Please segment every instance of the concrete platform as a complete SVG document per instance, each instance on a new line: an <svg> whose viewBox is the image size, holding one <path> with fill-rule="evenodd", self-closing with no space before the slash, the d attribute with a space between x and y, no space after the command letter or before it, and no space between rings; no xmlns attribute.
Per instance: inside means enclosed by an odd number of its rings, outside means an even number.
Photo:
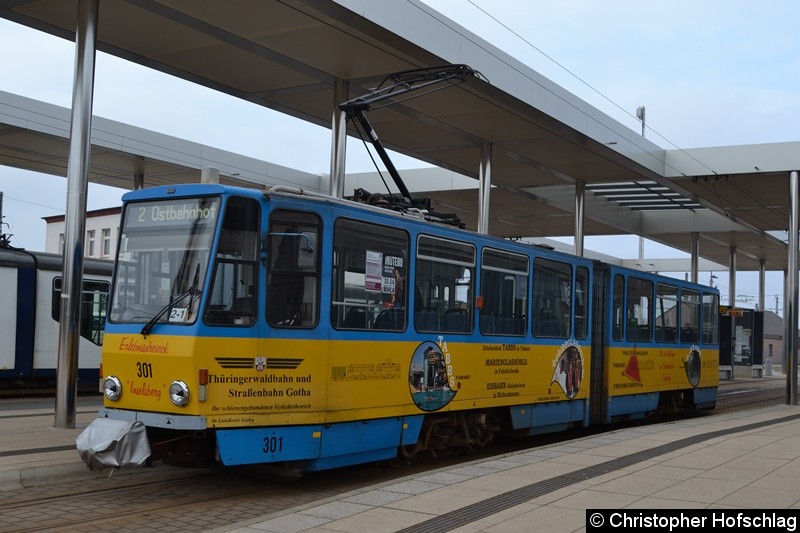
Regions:
<svg viewBox="0 0 800 533"><path fill-rule="evenodd" d="M322 531L531 531L571 531L584 529L586 508L641 509L689 509L712 508L754 509L800 509L800 407L781 405L623 429L433 471L420 476L409 477L228 526L215 531L263 532ZM53 429L53 407L30 408L12 400L0 400L0 490L11 490L59 481L107 475L99 471L91 471L82 463L74 446L77 435L95 416L98 397L79 407L76 429ZM735 380L721 383L721 392L781 386L786 380L780 376Z"/></svg>
<svg viewBox="0 0 800 533"><path fill-rule="evenodd" d="M293 532L311 530L321 532L443 531L482 532L577 531L586 527L585 509L795 509L800 510L800 407L782 406L621 430L433 472L420 477L408 478L303 506L275 515L237 524L216 531L257 532ZM640 453L641 460L624 461Z"/></svg>
<svg viewBox="0 0 800 533"><path fill-rule="evenodd" d="M77 412L75 429L54 429L55 400L48 402L23 398L19 399L4 399L0 401L0 490L8 490L41 485L74 478L78 479L103 475L100 471L91 472L79 458L75 445L75 438L96 416L102 399L98 398L82 399Z"/></svg>

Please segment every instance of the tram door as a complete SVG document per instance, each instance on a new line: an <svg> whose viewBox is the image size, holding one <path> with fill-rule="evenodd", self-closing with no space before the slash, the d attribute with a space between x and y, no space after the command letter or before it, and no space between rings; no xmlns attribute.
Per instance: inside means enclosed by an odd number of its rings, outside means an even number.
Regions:
<svg viewBox="0 0 800 533"><path fill-rule="evenodd" d="M621 313L621 304L613 305L613 294L610 289L611 275L608 266L596 261L593 267L593 283L591 309L590 315L592 322L590 393L590 424L602 423L607 418L608 390L606 386L608 370L606 363L608 346L607 328L609 324L614 324L613 313L616 309Z"/></svg>
<svg viewBox="0 0 800 533"><path fill-rule="evenodd" d="M233 328L234 335L241 339L237 342L242 356L253 357L257 356L257 329L262 321L257 320L258 310L260 212L258 201L249 198L231 197L226 204L213 265L205 322L214 328L219 327Z"/></svg>
<svg viewBox="0 0 800 533"><path fill-rule="evenodd" d="M321 241L319 237L320 221L316 214L277 209L271 213L269 227L266 237L267 260L266 315L268 325L274 328L273 335L280 336L279 330L313 329L317 326L319 317L320 265L319 255Z"/></svg>

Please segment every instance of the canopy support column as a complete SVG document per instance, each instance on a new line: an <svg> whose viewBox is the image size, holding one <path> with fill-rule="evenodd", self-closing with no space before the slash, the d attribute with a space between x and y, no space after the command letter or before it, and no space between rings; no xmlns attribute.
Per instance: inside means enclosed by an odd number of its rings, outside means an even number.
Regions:
<svg viewBox="0 0 800 533"><path fill-rule="evenodd" d="M789 337L789 325L788 321L789 309L788 294L789 296L788 281L789 275L788 270L783 270L783 315L784 319L783 328L783 339L786 341ZM789 373L785 370L788 368L787 353L787 347L784 341L781 357L781 364L785 374ZM787 389L788 387L788 376L787 378Z"/></svg>
<svg viewBox="0 0 800 533"><path fill-rule="evenodd" d="M98 13L98 0L80 0L78 4L75 57L69 151L67 173L67 195L65 215L65 238L60 313L56 399L54 428L75 428L82 286L86 203L88 188L88 175L91 146L91 127Z"/></svg>
<svg viewBox="0 0 800 533"><path fill-rule="evenodd" d="M574 234L574 254L580 257L584 257L584 214L585 192L585 183L581 181L575 181L575 211Z"/></svg>
<svg viewBox="0 0 800 533"><path fill-rule="evenodd" d="M737 268L736 259L736 247L732 246L729 249L729 290L728 305L731 307L735 307L736 303L736 272Z"/></svg>
<svg viewBox="0 0 800 533"><path fill-rule="evenodd" d="M211 167L204 167L201 171L201 183L208 184L219 184L219 169Z"/></svg>
<svg viewBox="0 0 800 533"><path fill-rule="evenodd" d="M339 198L344 197L345 177L345 170L347 131L347 113L339 108L339 104L348 100L349 82L342 80L337 80L334 86L332 121L332 137L331 160L329 191L329 195Z"/></svg>
<svg viewBox="0 0 800 533"><path fill-rule="evenodd" d="M785 308L785 316L787 337L784 343L786 366L785 372L787 377L787 392L786 405L797 405L797 395L798 377L797 373L798 353L798 313L797 309L798 297L798 232L800 228L800 217L798 211L798 172L793 170L790 174L789 186L790 196L790 219L788 241L788 273L786 281Z"/></svg>
<svg viewBox="0 0 800 533"><path fill-rule="evenodd" d="M691 233L691 280L694 284L699 282L699 232L695 231Z"/></svg>
<svg viewBox="0 0 800 533"><path fill-rule="evenodd" d="M489 232L489 213L491 185L491 170L492 148L491 143L483 143L481 149L481 157L479 173L479 201L478 222L477 233L487 235Z"/></svg>

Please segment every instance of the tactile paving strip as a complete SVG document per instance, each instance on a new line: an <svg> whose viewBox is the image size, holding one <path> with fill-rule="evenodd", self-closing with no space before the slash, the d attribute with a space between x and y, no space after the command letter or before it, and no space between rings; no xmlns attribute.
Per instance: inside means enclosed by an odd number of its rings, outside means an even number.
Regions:
<svg viewBox="0 0 800 533"><path fill-rule="evenodd" d="M618 470L649 459L718 437L757 429L798 419L800 415L794 415L771 420L749 424L742 426L700 434L614 459L550 479L531 484L445 514L438 517L401 530L402 533L435 533L449 531L562 488Z"/></svg>

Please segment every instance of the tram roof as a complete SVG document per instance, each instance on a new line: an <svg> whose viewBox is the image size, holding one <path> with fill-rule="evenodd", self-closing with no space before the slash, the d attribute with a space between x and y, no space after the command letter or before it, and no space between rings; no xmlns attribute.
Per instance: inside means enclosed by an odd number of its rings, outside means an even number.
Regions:
<svg viewBox="0 0 800 533"><path fill-rule="evenodd" d="M732 245L737 248L737 270L757 270L761 259L771 271L787 268L787 245L767 232L785 231L789 221L788 172L800 167L800 143L676 150L665 150L596 109L513 58L420 2L365 2L361 0L254 2L235 0L227 2L136 1L104 0L99 11L98 46L100 50L323 126L330 125L336 82L346 80L352 97L377 85L387 73L446 63L465 63L482 73L489 81L474 79L451 89L372 112L369 117L387 147L473 179L473 186L411 189L431 197L438 212L457 211L470 228L477 227L477 178L482 144L493 144L490 233L501 236L569 235L574 231L574 182L586 183L585 235L638 234L689 252L691 231L700 232L700 255L715 262L727 265ZM0 16L67 39L74 39L77 0L17 0L0 4ZM132 187L135 172L181 182L197 180L197 174L158 167L146 157L133 158L124 169ZM0 162L10 165L24 148L0 145ZM120 186L103 180L102 173L94 172L90 180ZM103 157L93 156L92 169L102 167Z"/></svg>

